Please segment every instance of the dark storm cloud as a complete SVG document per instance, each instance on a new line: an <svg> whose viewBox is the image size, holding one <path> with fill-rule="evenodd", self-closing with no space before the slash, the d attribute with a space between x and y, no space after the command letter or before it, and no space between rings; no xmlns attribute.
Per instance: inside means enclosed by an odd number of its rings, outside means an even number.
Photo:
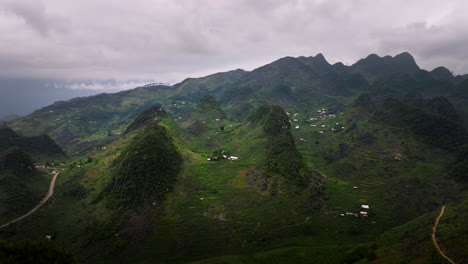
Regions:
<svg viewBox="0 0 468 264"><path fill-rule="evenodd" d="M379 1L357 0L342 1L336 0L295 0L291 1L269 0L252 1L248 0L137 0L133 1L113 0L83 0L79 1L63 0L3 0L0 5L0 76L21 76L63 79L147 79L174 82L190 76L197 76L237 68L252 69L283 56L307 56L323 53L330 62L342 61L349 64L371 53L394 55L403 51L410 51L423 68L431 69L442 64L458 73L468 72L466 61L468 42L467 18L464 13L468 6L465 1L419 1L387 0Z"/></svg>

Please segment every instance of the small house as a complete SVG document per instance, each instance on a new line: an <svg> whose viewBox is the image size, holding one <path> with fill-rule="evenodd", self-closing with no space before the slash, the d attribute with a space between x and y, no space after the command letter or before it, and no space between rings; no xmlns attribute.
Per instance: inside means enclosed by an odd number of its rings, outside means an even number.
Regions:
<svg viewBox="0 0 468 264"><path fill-rule="evenodd" d="M369 210L369 205L361 205L361 209L368 210Z"/></svg>

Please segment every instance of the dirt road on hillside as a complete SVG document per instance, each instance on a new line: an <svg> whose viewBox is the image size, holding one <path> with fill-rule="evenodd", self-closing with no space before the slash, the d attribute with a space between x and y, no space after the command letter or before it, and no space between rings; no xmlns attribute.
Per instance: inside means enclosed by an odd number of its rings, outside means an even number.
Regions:
<svg viewBox="0 0 468 264"><path fill-rule="evenodd" d="M434 245L441 256L445 258L448 261L453 264L456 264L456 262L455 262L445 255L440 248L437 241L436 237L436 233L437 227L439 223L441 217L443 216L445 209L446 206L444 205L441 209L439 216L437 217L434 225L432 231L432 240L434 244Z"/></svg>
<svg viewBox="0 0 468 264"><path fill-rule="evenodd" d="M25 218L30 215L36 211L47 202L49 198L53 195L55 184L57 177L60 173L61 172L57 172L53 177L53 178L51 181L48 192L44 198L32 209L27 213L15 219L10 221L7 223L0 226L0 228L3 228L8 226Z"/></svg>

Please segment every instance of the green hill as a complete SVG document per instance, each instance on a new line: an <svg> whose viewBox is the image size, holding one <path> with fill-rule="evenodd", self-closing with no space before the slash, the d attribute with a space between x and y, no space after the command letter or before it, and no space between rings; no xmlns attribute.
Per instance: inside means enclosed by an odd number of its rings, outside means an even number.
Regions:
<svg viewBox="0 0 468 264"><path fill-rule="evenodd" d="M35 169L31 158L28 154L17 148L13 148L0 152L0 221L1 225L14 218L26 213L38 203L46 195L49 184L49 178Z"/></svg>
<svg viewBox="0 0 468 264"><path fill-rule="evenodd" d="M378 240L378 248L375 252L377 253L377 261L380 263L396 263L400 262L413 263L450 263L442 258L436 250L431 240L432 228L436 218L439 214L440 208L436 210L427 213L401 226L396 227L384 233ZM440 246L444 253L457 263L464 263L468 260L465 253L466 237L468 230L468 226L464 220L467 216L467 201L466 196L461 196L452 203L448 204L437 229L436 237Z"/></svg>
<svg viewBox="0 0 468 264"><path fill-rule="evenodd" d="M160 201L164 194L172 189L182 162L180 155L171 141L166 129L156 124L148 126L131 140L129 144L114 161L112 165L112 182L102 194L106 199L111 201L111 207L129 206L137 204L143 205L152 201Z"/></svg>
<svg viewBox="0 0 468 264"><path fill-rule="evenodd" d="M53 161L62 161L69 160L67 156L59 145L58 145L48 136L44 134L43 135L28 137L23 136L17 133L8 127L0 128L0 151L4 151L10 148L17 147L31 155L36 162Z"/></svg>
<svg viewBox="0 0 468 264"><path fill-rule="evenodd" d="M37 134L48 133L72 156L58 180L54 202L22 223L0 231L0 238L8 241L20 238L41 239L52 233L57 243L75 255L83 263L338 263L437 263L440 259L430 242L430 228L436 213L442 205L447 205L447 215L440 228L440 240L445 250L458 260L463 261L465 227L460 220L464 215L467 172L467 112L463 76L453 76L441 67L430 72L421 69L407 52L394 57L371 55L350 66L338 63L331 66L321 54L314 57L282 58L252 71L238 70L185 80L176 85L142 87L114 94L105 94L56 103L10 123L13 129L31 137L27 140L10 129L4 129L0 143L9 148L14 145L30 146L47 151L53 147Z"/></svg>

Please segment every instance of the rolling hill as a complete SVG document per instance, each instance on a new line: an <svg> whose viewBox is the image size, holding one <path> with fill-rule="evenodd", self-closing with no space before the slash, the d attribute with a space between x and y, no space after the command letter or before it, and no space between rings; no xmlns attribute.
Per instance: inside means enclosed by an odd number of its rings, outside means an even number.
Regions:
<svg viewBox="0 0 468 264"><path fill-rule="evenodd" d="M124 92L79 98L53 104L12 122L3 132L2 144L21 142L18 132L34 137L32 142L40 142L38 134L47 133L72 157L57 182L57 194L53 204L22 222L0 231L0 239L11 240L22 238L41 239L47 234L54 234L55 242L73 253L83 263L260 263L401 263L441 263L430 239L430 226L442 204L447 206L447 215L440 227L440 238L446 252L462 262L465 227L463 221L468 173L466 166L468 132L466 126L467 115L466 80L441 67L429 71L421 70L409 53L403 53L394 57L371 55L350 66L328 63L321 53L313 57L282 58L252 71L237 70L184 81L173 86L140 87Z"/></svg>

